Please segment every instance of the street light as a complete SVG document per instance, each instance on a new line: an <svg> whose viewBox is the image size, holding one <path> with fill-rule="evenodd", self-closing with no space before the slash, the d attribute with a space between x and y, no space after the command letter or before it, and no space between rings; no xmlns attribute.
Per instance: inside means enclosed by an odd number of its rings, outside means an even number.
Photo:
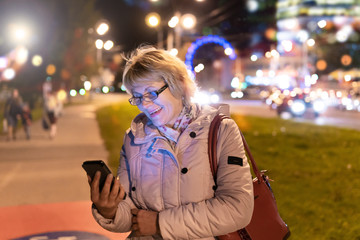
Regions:
<svg viewBox="0 0 360 240"><path fill-rule="evenodd" d="M190 14L185 14L181 17L180 22L183 28L188 30L194 28L196 24L196 17L194 15Z"/></svg>
<svg viewBox="0 0 360 240"><path fill-rule="evenodd" d="M103 46L105 50L110 50L114 45L113 41L109 40L107 40L104 44L104 46Z"/></svg>
<svg viewBox="0 0 360 240"><path fill-rule="evenodd" d="M109 25L105 22L101 22L98 26L96 30L96 31L99 35L103 35L107 33L109 29Z"/></svg>
<svg viewBox="0 0 360 240"><path fill-rule="evenodd" d="M109 50L114 46L114 43L110 40L108 40L104 43L103 39L105 38L103 36L109 31L110 27L107 21L106 20L102 20L98 22L96 29L96 33L100 36L101 36L102 39L101 40L100 38L95 41L95 45L97 50L96 55L97 62L100 63L102 62L102 49Z"/></svg>
<svg viewBox="0 0 360 240"><path fill-rule="evenodd" d="M194 28L196 24L197 21L195 16L191 14L187 14L181 15L181 13L180 12L176 12L174 16L172 17L168 23L169 27L174 29L175 37L175 47L176 49L180 49L181 45L181 37L183 32L183 28L185 30L190 30ZM168 35L168 50L172 50L173 35L171 31Z"/></svg>
<svg viewBox="0 0 360 240"><path fill-rule="evenodd" d="M19 42L22 43L28 39L29 35L29 28L24 25L20 24L13 24L11 25L10 26L10 31L12 36L15 41L19 43Z"/></svg>
<svg viewBox="0 0 360 240"><path fill-rule="evenodd" d="M163 48L163 32L161 24L161 18L159 14L155 12L150 12L152 13L147 14L145 18L145 22L147 25L148 26L152 28L156 28L157 32L157 43L159 48Z"/></svg>

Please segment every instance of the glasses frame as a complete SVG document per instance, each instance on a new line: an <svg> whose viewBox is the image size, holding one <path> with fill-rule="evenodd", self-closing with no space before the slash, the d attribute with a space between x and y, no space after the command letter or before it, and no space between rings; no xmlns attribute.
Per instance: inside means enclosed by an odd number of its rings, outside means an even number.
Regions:
<svg viewBox="0 0 360 240"><path fill-rule="evenodd" d="M128 100L130 104L136 106L140 105L143 101L147 101L148 102L156 100L161 93L168 88L168 84L166 83L164 86L159 89L155 91L148 92L145 94L139 97L135 97L133 96L130 98Z"/></svg>

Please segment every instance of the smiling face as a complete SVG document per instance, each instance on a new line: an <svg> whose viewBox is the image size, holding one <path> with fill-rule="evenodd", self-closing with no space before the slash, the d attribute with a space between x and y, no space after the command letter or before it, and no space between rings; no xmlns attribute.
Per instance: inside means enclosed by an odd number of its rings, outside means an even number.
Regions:
<svg viewBox="0 0 360 240"><path fill-rule="evenodd" d="M158 95L158 98L153 101L142 101L142 103L138 105L140 111L144 112L148 118L152 121L155 126L163 126L161 125L173 126L183 107L182 99L174 97L168 88ZM134 97L139 97L152 91L156 91L165 85L165 82L162 81L158 82L150 82L142 83L137 85L132 89L132 93Z"/></svg>

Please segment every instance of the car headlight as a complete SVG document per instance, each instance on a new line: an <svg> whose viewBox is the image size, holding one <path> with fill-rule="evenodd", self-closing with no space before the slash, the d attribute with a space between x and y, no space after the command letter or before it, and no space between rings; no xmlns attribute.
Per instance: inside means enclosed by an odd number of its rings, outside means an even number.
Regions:
<svg viewBox="0 0 360 240"><path fill-rule="evenodd" d="M315 112L320 113L324 112L326 110L326 106L324 102L320 100L315 100L313 103L313 108Z"/></svg>
<svg viewBox="0 0 360 240"><path fill-rule="evenodd" d="M294 100L290 107L291 110L293 114L297 115L301 115L305 113L306 107L304 101L300 100Z"/></svg>

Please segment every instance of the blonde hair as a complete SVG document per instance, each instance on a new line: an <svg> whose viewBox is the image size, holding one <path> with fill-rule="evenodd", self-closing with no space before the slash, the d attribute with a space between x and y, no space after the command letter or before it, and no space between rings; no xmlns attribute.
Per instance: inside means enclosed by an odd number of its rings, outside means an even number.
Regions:
<svg viewBox="0 0 360 240"><path fill-rule="evenodd" d="M190 105L191 99L196 90L196 84L189 76L187 68L183 61L164 50L155 48L155 47L147 45L142 45L130 53L129 57L123 56L127 62L124 69L123 76L123 83L128 93L132 95L132 90L138 83L155 82L163 81L168 84L170 90L174 97L181 98L183 99L183 104L186 106Z"/></svg>

